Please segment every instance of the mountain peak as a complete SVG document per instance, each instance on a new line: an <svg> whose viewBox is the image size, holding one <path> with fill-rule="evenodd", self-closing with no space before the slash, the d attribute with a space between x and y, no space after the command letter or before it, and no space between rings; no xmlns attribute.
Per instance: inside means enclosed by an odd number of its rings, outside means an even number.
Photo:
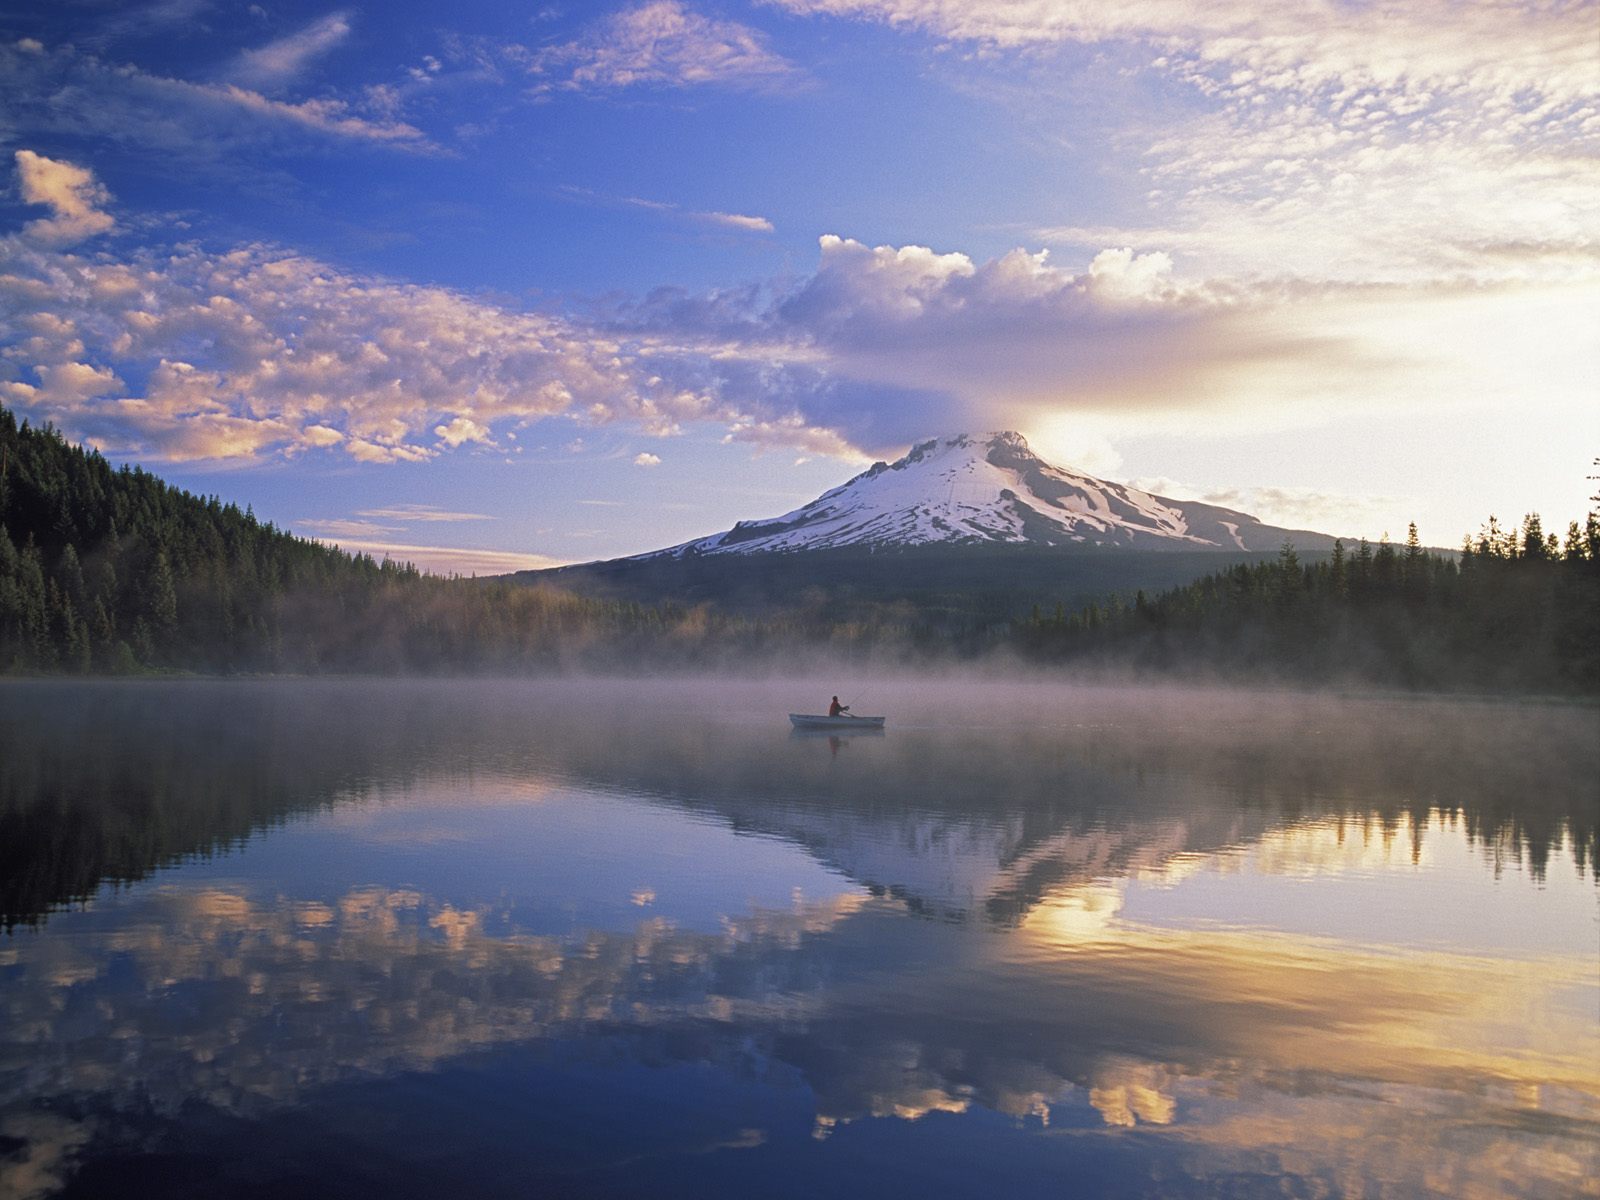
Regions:
<svg viewBox="0 0 1600 1200"><path fill-rule="evenodd" d="M745 554L861 546L893 548L940 544L994 544L1242 551L1275 550L1291 535L1300 547L1313 550L1332 543L1326 535L1270 527L1247 514L1197 502L1173 500L1045 463L1016 430L996 430L943 435L918 442L893 463L881 461L801 508L775 518L740 522L728 531L655 553L660 555Z"/></svg>

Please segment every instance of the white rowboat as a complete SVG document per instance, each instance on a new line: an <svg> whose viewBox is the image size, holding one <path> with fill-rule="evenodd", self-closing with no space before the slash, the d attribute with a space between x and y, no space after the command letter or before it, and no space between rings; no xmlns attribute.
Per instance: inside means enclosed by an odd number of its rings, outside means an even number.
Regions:
<svg viewBox="0 0 1600 1200"><path fill-rule="evenodd" d="M856 716L852 715L830 716L819 714L798 714L790 713L789 718L793 726L798 729L817 730L842 730L883 729L886 720L885 716Z"/></svg>

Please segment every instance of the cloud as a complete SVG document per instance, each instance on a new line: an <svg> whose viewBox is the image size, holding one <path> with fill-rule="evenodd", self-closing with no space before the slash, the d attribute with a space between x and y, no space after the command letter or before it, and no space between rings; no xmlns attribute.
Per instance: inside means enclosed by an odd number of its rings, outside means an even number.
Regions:
<svg viewBox="0 0 1600 1200"><path fill-rule="evenodd" d="M190 245L87 257L18 236L0 242L0 398L112 453L171 459L332 453L364 463L419 463L469 447L509 443L518 428L554 416L661 437L695 427L719 430L729 443L850 459L892 453L930 432L1087 422L1079 443L1104 464L1116 460L1111 438L1198 428L1249 430L1398 414L1454 412L1491 422L1515 398L1538 396L1537 419L1563 422L1587 411L1600 339L1590 319L1593 292L1581 284L1438 281L1369 284L1332 280L1181 277L1167 253L1110 246L1074 268L1022 248L988 260L922 246L875 246L829 234L810 276L697 293L671 288L586 316L514 310L462 292L363 275L272 246L248 245L218 253Z"/></svg>
<svg viewBox="0 0 1600 1200"><path fill-rule="evenodd" d="M634 196L612 197L585 188L566 186L559 190L563 195L581 201L607 207L626 207L664 214L686 221L711 225L748 232L773 232L775 227L769 219L761 216L715 211L690 210L673 203Z"/></svg>
<svg viewBox="0 0 1600 1200"><path fill-rule="evenodd" d="M355 536L345 536L336 531L329 531L326 536L317 538L351 553L366 554L378 559L410 563L425 572L444 575L494 575L526 570L539 570L566 565L569 560L544 555L491 549L412 544Z"/></svg>
<svg viewBox="0 0 1600 1200"><path fill-rule="evenodd" d="M1523 5L1506 0L1381 2L1351 13L1334 6L1303 10L1265 6L1197 5L1185 0L1146 0L1115 6L1029 0L768 0L775 6L796 14L853 17L926 32L945 41L1011 49L1062 43L1094 44L1133 40L1153 48L1167 61L1185 53L1203 61L1244 64L1264 86L1289 90L1312 89L1330 82L1371 86L1426 85L1475 76L1481 87L1512 93L1530 86L1568 99L1586 97L1592 85L1592 11L1584 4ZM1507 45L1527 53L1507 55Z"/></svg>
<svg viewBox="0 0 1600 1200"><path fill-rule="evenodd" d="M658 336L630 337L558 317L509 310L451 290L346 273L323 262L257 244L215 254L193 246L139 249L125 259L87 258L13 238L0 240L0 394L24 413L50 418L108 452L174 460L330 451L368 463L422 462L457 447L490 439L492 430L563 414L597 425L620 421L656 436L675 432L683 422L729 422L768 412L758 395L737 403L721 395L713 372L702 387L667 375L682 355L704 357Z"/></svg>
<svg viewBox="0 0 1600 1200"><path fill-rule="evenodd" d="M652 453L646 452L641 452L634 457L633 464L640 467L652 467L659 466L663 460L660 457Z"/></svg>
<svg viewBox="0 0 1600 1200"><path fill-rule="evenodd" d="M29 222L24 229L28 235L42 241L60 244L75 242L114 229L115 222L111 215L99 209L111 201L110 194L89 169L45 157L29 150L17 150L14 155L22 198L28 204L48 206L54 215Z"/></svg>
<svg viewBox="0 0 1600 1200"><path fill-rule="evenodd" d="M326 54L347 39L351 32L350 12L341 10L323 16L294 33L240 54L229 74L236 81L251 87L273 87L291 81L303 73L313 60Z"/></svg>
<svg viewBox="0 0 1600 1200"><path fill-rule="evenodd" d="M713 211L686 210L675 204L634 197L626 197L620 202L627 206L676 215L688 220L753 232L773 232L773 223L764 217Z"/></svg>
<svg viewBox="0 0 1600 1200"><path fill-rule="evenodd" d="M490 520L495 519L486 514L467 512L443 510L431 505L421 504L400 504L381 508L360 510L356 515L363 517L404 522L452 523Z"/></svg>
<svg viewBox="0 0 1600 1200"><path fill-rule="evenodd" d="M360 539L371 539L402 532L402 527L385 525L373 521L336 518L323 519L304 519L296 523L297 531L308 532L320 538L337 539L351 538Z"/></svg>
<svg viewBox="0 0 1600 1200"><path fill-rule="evenodd" d="M763 232L774 232L774 225L769 219L759 216L712 211L708 212L690 212L686 214L691 218L746 231Z"/></svg>
<svg viewBox="0 0 1600 1200"><path fill-rule="evenodd" d="M941 430L1032 425L1051 415L1091 415L1133 426L1182 428L1198 419L1245 428L1324 421L1328 415L1504 408L1507 396L1537 394L1546 413L1581 413L1600 340L1587 317L1593 291L1584 285L1536 282L1480 286L1451 280L1373 285L1334 280L1179 278L1168 255L1112 247L1077 272L1021 248L987 261L919 246L876 246L830 235L821 238L818 270L774 298L749 290L695 295L663 289L621 317L686 342L697 338L706 358L698 364L681 361L682 378L714 370L725 394L761 393L771 409L792 408L804 426L782 431L794 445L820 430L839 434L853 447L877 451ZM760 438L758 421L738 433Z"/></svg>
<svg viewBox="0 0 1600 1200"><path fill-rule="evenodd" d="M448 423L435 426L433 432L443 445L453 449L467 443L494 445L489 429L470 418L462 416L452 418Z"/></svg>
<svg viewBox="0 0 1600 1200"><path fill-rule="evenodd" d="M274 99L238 84L193 82L153 74L135 66L110 64L67 45L50 50L23 42L0 44L0 108L13 131L95 138L177 156L190 163L210 163L266 148L297 149L307 137L431 154L438 149L422 131L381 110L369 114L346 100L325 97L296 102Z"/></svg>
<svg viewBox="0 0 1600 1200"><path fill-rule="evenodd" d="M100 47L125 38L143 37L178 26L192 26L197 18L212 6L212 0L157 0L143 5L121 5L119 10L97 23L94 28L78 39L83 44Z"/></svg>
<svg viewBox="0 0 1600 1200"><path fill-rule="evenodd" d="M593 25L576 40L534 51L511 47L507 52L537 79L535 94L554 90L605 91L641 86L678 88L711 85L743 90L764 90L795 83L804 78L798 69L769 48L763 34L738 22L707 17L674 0L657 0L613 14Z"/></svg>
<svg viewBox="0 0 1600 1200"><path fill-rule="evenodd" d="M1600 195L1591 149L1600 121L1593 103L1594 11L1590 3L1519 4L1503 0L1423 0L1352 6L1197 5L1184 0L1146 0L1114 6L1028 0L772 0L790 13L874 21L970 52L940 56L941 73L1005 91L1023 119L1044 125L1048 137L1072 136L1092 110L1105 170L1143 193L1126 230L1088 240L1091 247L1123 242L1203 253L1209 270L1287 272L1383 280L1485 270L1482 248L1515 239L1533 242L1594 262ZM1546 271L1555 266L1548 257L1520 262L1520 271Z"/></svg>
<svg viewBox="0 0 1600 1200"><path fill-rule="evenodd" d="M1368 527L1379 512L1397 507L1401 498L1383 495L1361 495L1300 487L1196 488L1165 477L1152 477L1128 481L1136 488L1169 498L1198 501L1252 514L1271 524L1290 528L1345 529Z"/></svg>

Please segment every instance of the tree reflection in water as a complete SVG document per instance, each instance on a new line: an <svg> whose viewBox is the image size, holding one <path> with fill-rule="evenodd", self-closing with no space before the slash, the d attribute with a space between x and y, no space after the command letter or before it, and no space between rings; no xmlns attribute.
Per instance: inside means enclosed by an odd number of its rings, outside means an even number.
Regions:
<svg viewBox="0 0 1600 1200"><path fill-rule="evenodd" d="M983 730L907 693L900 730L837 755L753 718L775 686L707 698L703 722L681 721L682 685L171 684L10 686L0 693L0 836L7 920L26 924L0 940L0 1165L8 1194L176 1192L209 1171L240 1193L318 1178L317 1190L425 1194L446 1184L484 1194L827 1190L969 1194L997 1183L1041 1195L1090 1177L1107 1193L1331 1192L1544 1196L1593 1188L1600 1103L1592 946L1561 936L1593 912L1593 714L1461 704L1232 698L1030 692ZM1307 923L1272 903L1299 894L1334 897L1342 913ZM1236 891L1253 918L1217 920ZM1511 742L1529 751L1505 760L1483 749ZM1392 912L1400 886L1422 909Z"/></svg>

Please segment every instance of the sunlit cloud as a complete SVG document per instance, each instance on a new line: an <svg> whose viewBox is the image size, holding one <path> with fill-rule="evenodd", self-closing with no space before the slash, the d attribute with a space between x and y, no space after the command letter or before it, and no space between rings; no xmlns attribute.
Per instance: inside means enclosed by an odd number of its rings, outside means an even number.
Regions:
<svg viewBox="0 0 1600 1200"><path fill-rule="evenodd" d="M1144 77L1161 88L1160 104L1129 101L1105 113L1105 138L1117 169L1144 177L1143 204L1126 205L1128 224L1044 231L1084 248L1121 242L1204 254L1208 267L1388 280L1423 273L1549 273L1596 268L1597 176L1591 149L1600 124L1594 93L1592 3L1385 3L1359 8L1201 5L1165 0L1110 6L977 0L773 0L788 12L880 22L978 55L944 56L946 73L1020 72L1037 86L1019 91L1015 102L1039 109L1063 75L1058 47L1094 47L1094 61L1067 70L1116 78ZM1490 251L1499 244L1523 247L1507 256ZM1064 126L1075 106L1062 104Z"/></svg>
<svg viewBox="0 0 1600 1200"><path fill-rule="evenodd" d="M473 547L421 545L397 541L355 530L348 534L329 529L315 538L353 554L365 554L377 560L411 564L419 570L436 575L498 575L527 570L542 570L565 565L571 560L547 555ZM347 524L339 522L322 522L325 526ZM382 532L381 527L374 527L374 532Z"/></svg>
<svg viewBox="0 0 1600 1200"><path fill-rule="evenodd" d="M495 519L487 514L447 510L425 504L397 504L384 507L360 510L357 515L362 517L406 522L451 523L490 520Z"/></svg>
<svg viewBox="0 0 1600 1200"><path fill-rule="evenodd" d="M641 452L636 455L632 461L635 466L644 467L653 467L658 466L662 463L662 459L658 456L652 453L646 452Z"/></svg>
<svg viewBox="0 0 1600 1200"><path fill-rule="evenodd" d="M54 215L29 222L24 231L37 240L58 244L77 242L94 235L109 232L115 227L115 219L101 208L111 200L109 192L88 169L40 155L30 150L17 150L14 156L22 198L26 204L47 206Z"/></svg>
<svg viewBox="0 0 1600 1200"><path fill-rule="evenodd" d="M719 429L727 442L846 459L894 452L931 432L1000 427L1062 429L1074 419L1081 466L1114 470L1119 457L1107 431L1285 427L1406 411L1495 417L1532 404L1550 421L1582 414L1592 397L1591 365L1600 355L1586 283L1554 280L1353 282L1335 280L1185 276L1166 252L1109 246L1072 265L1022 248L989 260L915 245L874 245L826 234L810 276L695 293L668 288L587 316L520 310L450 288L382 279L264 244L213 252L192 244L88 256L45 243L32 228L0 242L0 396L27 415L47 416L104 451L180 461L332 452L367 464L412 463L509 444L517 428L554 415L666 437L693 427ZM107 227L106 194L86 168L25 153L17 158L23 181L73 237ZM1329 514L1340 507L1328 497L1281 492L1252 496L1274 516Z"/></svg>
<svg viewBox="0 0 1600 1200"><path fill-rule="evenodd" d="M295 532L333 540L346 538L370 539L402 532L403 526L387 525L369 520L338 518L322 519L303 519L295 522Z"/></svg>
<svg viewBox="0 0 1600 1200"><path fill-rule="evenodd" d="M575 40L533 51L514 46L503 51L534 77L534 94L556 91L614 90L640 86L677 88L712 85L745 90L762 90L795 83L804 77L796 67L771 49L764 34L739 22L705 16L677 0L656 0L602 18Z"/></svg>

